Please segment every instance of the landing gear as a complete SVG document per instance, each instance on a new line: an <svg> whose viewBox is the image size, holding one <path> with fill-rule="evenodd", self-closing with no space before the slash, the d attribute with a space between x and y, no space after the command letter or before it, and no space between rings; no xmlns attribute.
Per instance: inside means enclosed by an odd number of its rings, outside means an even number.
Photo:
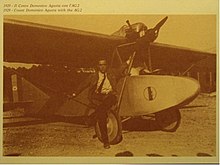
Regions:
<svg viewBox="0 0 220 165"><path fill-rule="evenodd" d="M110 144L112 145L120 143L122 140L122 128L120 118L115 112L111 110L108 114L107 123L107 128L109 140ZM102 142L101 134L100 131L99 127L98 122L96 122L95 129L96 134L99 140Z"/></svg>
<svg viewBox="0 0 220 165"><path fill-rule="evenodd" d="M179 127L181 119L181 115L179 109L173 109L169 110L166 110L155 113L155 115L156 121L159 127L162 131L171 132L175 132L178 127Z"/></svg>

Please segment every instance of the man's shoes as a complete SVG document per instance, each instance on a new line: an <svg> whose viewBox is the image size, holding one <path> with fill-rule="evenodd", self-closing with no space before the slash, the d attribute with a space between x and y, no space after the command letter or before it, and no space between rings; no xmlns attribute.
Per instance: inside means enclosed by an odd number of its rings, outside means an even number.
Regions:
<svg viewBox="0 0 220 165"><path fill-rule="evenodd" d="M108 143L104 143L104 147L105 149L109 149L110 148L110 144Z"/></svg>

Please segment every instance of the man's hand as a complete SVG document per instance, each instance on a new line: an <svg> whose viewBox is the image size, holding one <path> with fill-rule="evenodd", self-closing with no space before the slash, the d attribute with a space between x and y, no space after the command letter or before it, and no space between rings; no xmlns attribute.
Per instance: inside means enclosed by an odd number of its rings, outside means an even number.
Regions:
<svg viewBox="0 0 220 165"><path fill-rule="evenodd" d="M70 94L72 95L67 95L68 99L72 99L76 97L76 94L74 93Z"/></svg>

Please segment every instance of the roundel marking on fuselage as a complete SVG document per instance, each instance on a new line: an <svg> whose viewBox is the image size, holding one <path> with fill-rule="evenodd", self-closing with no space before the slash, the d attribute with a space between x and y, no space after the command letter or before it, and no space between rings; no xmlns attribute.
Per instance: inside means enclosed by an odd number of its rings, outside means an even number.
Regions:
<svg viewBox="0 0 220 165"><path fill-rule="evenodd" d="M146 87L144 90L144 96L146 100L151 101L155 99L157 95L156 89L154 87L148 86L150 87Z"/></svg>

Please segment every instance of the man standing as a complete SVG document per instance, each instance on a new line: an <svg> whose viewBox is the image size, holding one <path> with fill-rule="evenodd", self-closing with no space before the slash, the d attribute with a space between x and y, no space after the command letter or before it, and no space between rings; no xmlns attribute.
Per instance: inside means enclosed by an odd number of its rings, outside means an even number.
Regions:
<svg viewBox="0 0 220 165"><path fill-rule="evenodd" d="M118 70L112 70L107 67L107 63L106 60L102 59L98 61L98 69L95 73L90 75L85 81L81 83L75 93L72 94L73 96L74 97L88 87L89 89L89 100L93 101L97 103L98 101L98 104L96 104L96 110L97 118L101 134L101 137L104 144L104 149L109 149L110 145L108 137L107 126L107 113L110 108L117 103L116 90L116 85L119 78L122 77L123 73L127 66L127 64L123 64Z"/></svg>

